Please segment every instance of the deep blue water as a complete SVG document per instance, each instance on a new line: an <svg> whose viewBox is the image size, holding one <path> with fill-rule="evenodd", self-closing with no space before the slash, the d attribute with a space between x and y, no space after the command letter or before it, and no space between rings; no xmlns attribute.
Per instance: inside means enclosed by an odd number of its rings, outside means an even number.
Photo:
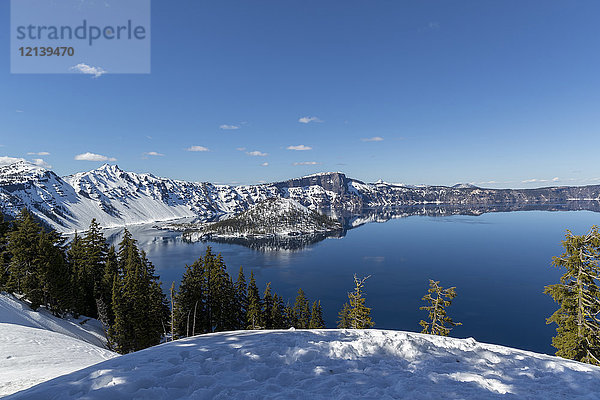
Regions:
<svg viewBox="0 0 600 400"><path fill-rule="evenodd" d="M555 354L550 342L555 330L554 325L546 325L545 320L557 307L549 296L542 294L545 285L558 282L561 271L551 266L551 258L562 253L561 241L567 228L578 234L584 234L594 224L600 225L600 214L587 211L552 212L544 211L524 211L465 216L437 217L413 216L380 223L371 223L349 231L344 238L328 239L298 251L261 252L239 245L212 243L184 243L177 234L143 228L133 229L133 233L156 267L166 289L174 281L178 283L186 266L204 253L207 245L223 255L230 273L236 279L239 266L243 265L248 278L252 269L261 288L270 281L276 292L293 302L297 288L302 287L310 299L321 299L327 327L335 327L337 313L353 286L353 274L373 276L366 283L367 306L371 307L376 328L420 331L419 321L427 316L419 307L424 304L420 299L427 292L429 278L439 280L444 287L456 286L458 295L448 310L449 315L463 324L450 332L453 337L472 337L481 342L493 343L550 354Z"/></svg>

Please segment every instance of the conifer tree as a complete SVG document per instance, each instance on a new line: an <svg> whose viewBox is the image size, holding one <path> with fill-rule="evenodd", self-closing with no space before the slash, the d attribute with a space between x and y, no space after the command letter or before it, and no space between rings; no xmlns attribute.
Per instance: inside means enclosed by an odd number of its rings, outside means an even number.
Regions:
<svg viewBox="0 0 600 400"><path fill-rule="evenodd" d="M364 287L365 282L370 276L365 277L359 280L355 273L354 277L355 287L353 292L348 293L349 303L349 311L348 316L350 324L350 328L355 329L367 329L373 327L374 325L370 315L371 309L365 306Z"/></svg>
<svg viewBox="0 0 600 400"><path fill-rule="evenodd" d="M141 250L140 255L142 265L145 269L143 276L145 279L144 284L145 284L143 297L147 300L147 306L144 310L144 317L145 321L142 325L142 334L145 338L142 344L143 348L153 346L160 343L163 336L166 336L166 329L169 319L169 307L167 297L163 291L159 277L155 272L155 267L147 258L145 251Z"/></svg>
<svg viewBox="0 0 600 400"><path fill-rule="evenodd" d="M283 299L275 292L273 295L273 305L271 311L271 318L273 329L284 329L290 327L286 323L285 319Z"/></svg>
<svg viewBox="0 0 600 400"><path fill-rule="evenodd" d="M213 332L224 331L232 328L234 316L231 310L231 305L233 301L233 285L226 271L226 267L221 254L215 256L208 246L205 258L205 265L208 272L208 312L210 319L209 332Z"/></svg>
<svg viewBox="0 0 600 400"><path fill-rule="evenodd" d="M71 310L76 318L81 314L85 314L87 310L85 306L85 291L89 289L86 279L85 270L85 250L82 239L76 231L67 252L67 256L70 269L71 292L70 295Z"/></svg>
<svg viewBox="0 0 600 400"><path fill-rule="evenodd" d="M165 325L168 320L168 304L153 267L152 263L148 261L144 252L139 252L135 241L126 229L118 251L119 267L123 272L123 276L118 275L113 284L113 309L115 316L115 321L109 330L109 338L115 349L121 353L127 353L158 344L166 330Z"/></svg>
<svg viewBox="0 0 600 400"><path fill-rule="evenodd" d="M85 281L84 286L85 290L84 292L85 314L95 318L98 316L97 308L99 303L102 309L105 307L104 302L104 293L103 280L105 269L106 259L108 251L108 246L101 230L100 226L95 219L92 219L90 226L82 240L82 244L84 248L83 274ZM107 318L107 314L103 317Z"/></svg>
<svg viewBox="0 0 600 400"><path fill-rule="evenodd" d="M321 329L325 328L325 323L323 319L323 314L321 305L320 301L314 301L312 307L311 316L308 328L311 329Z"/></svg>
<svg viewBox="0 0 600 400"><path fill-rule="evenodd" d="M293 310L295 317L296 324L295 328L302 329L308 329L310 321L310 313L309 302L305 295L304 291L300 287L299 289L294 303Z"/></svg>
<svg viewBox="0 0 600 400"><path fill-rule="evenodd" d="M43 304L55 315L60 316L71 307L70 288L70 269L66 261L64 251L61 245L62 241L57 233L53 231L47 232L41 231L39 235L36 263L38 267L39 278L42 285Z"/></svg>
<svg viewBox="0 0 600 400"><path fill-rule="evenodd" d="M598 284L600 277L600 234L597 227L593 226L587 234L580 236L574 235L568 230L565 238L562 242L565 252L558 257L553 257L553 265L559 268L565 268L566 272L561 276L559 284L550 285L545 287L544 293L549 294L561 307L546 320L548 324L557 323L557 335L553 338L552 343L557 350L556 355L566 358L593 364L600 365L600 320L598 316L600 312L600 291Z"/></svg>
<svg viewBox="0 0 600 400"><path fill-rule="evenodd" d="M337 328L342 329L350 329L351 327L350 316L350 307L348 303L346 302L341 309L338 314Z"/></svg>
<svg viewBox="0 0 600 400"><path fill-rule="evenodd" d="M8 251L8 234L10 229L10 225L5 219L4 215L0 211L0 290L5 289L8 280L9 270L9 257L10 253Z"/></svg>
<svg viewBox="0 0 600 400"><path fill-rule="evenodd" d="M271 282L267 282L265 290L263 296L263 305L262 316L261 318L264 329L274 329L273 318L273 312L274 302L273 297L271 293Z"/></svg>
<svg viewBox="0 0 600 400"><path fill-rule="evenodd" d="M175 332L178 337L192 336L198 333L206 332L204 314L206 303L205 294L206 290L204 264L204 260L200 258L190 265L186 265L186 270L184 274L177 293L175 297Z"/></svg>
<svg viewBox="0 0 600 400"><path fill-rule="evenodd" d="M24 208L16 219L13 230L9 234L8 250L12 256L9 267L9 276L7 287L9 291L23 294L31 303L31 308L35 310L44 303L41 277L42 273L38 262L38 243L42 228L35 221L33 215Z"/></svg>
<svg viewBox="0 0 600 400"><path fill-rule="evenodd" d="M419 307L421 310L425 310L429 312L428 319L429 317L430 323L421 319L420 324L423 328L422 333L443 336L447 336L452 328L463 323L455 323L447 314L445 308L450 306L452 301L456 297L455 286L445 289L441 286L439 281L435 281L430 279L428 293L422 299L431 305Z"/></svg>
<svg viewBox="0 0 600 400"><path fill-rule="evenodd" d="M296 317L294 313L293 307L291 306L289 302L287 302L283 309L284 328L288 328L295 327L298 325Z"/></svg>
<svg viewBox="0 0 600 400"><path fill-rule="evenodd" d="M253 272L251 271L250 281L248 288L248 300L247 319L246 323L247 325L247 329L261 329L261 323L262 303L256 282L254 276Z"/></svg>
<svg viewBox="0 0 600 400"><path fill-rule="evenodd" d="M235 303L237 311L236 318L236 329L245 329L247 325L247 319L246 314L248 307L247 285L246 283L245 276L243 271L243 267L240 266L238 277L235 284Z"/></svg>
<svg viewBox="0 0 600 400"><path fill-rule="evenodd" d="M114 313L112 305L112 290L114 281L120 272L117 255L114 246L110 246L108 249L104 266L104 269L98 294L99 296L96 301L98 310L98 318L102 323L106 331L114 322ZM102 310L106 310L103 313Z"/></svg>

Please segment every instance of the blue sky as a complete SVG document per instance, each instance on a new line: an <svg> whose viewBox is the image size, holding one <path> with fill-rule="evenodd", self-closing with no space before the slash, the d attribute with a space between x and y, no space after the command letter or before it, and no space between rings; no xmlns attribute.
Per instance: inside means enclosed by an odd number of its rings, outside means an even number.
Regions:
<svg viewBox="0 0 600 400"><path fill-rule="evenodd" d="M343 171L349 176L368 181L438 184L470 182L489 187L533 187L559 184L600 184L600 38L598 1L301 1L152 1L152 74L23 74L10 74L10 2L0 2L0 137L0 156L42 160L60 175L97 168L103 161L75 160L77 155L92 153L115 161L122 169L181 179L230 183L250 183L279 180L321 171Z"/></svg>

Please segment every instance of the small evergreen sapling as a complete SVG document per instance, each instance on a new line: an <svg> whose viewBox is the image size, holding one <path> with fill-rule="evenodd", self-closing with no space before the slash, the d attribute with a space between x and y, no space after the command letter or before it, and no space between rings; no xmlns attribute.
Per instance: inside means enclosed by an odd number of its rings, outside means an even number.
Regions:
<svg viewBox="0 0 600 400"><path fill-rule="evenodd" d="M337 327L341 329L367 329L373 327L375 324L370 316L371 308L365 306L364 286L367 279L370 278L370 275L359 279L354 273L354 280L355 286L354 291L348 293L349 302L345 303L339 313Z"/></svg>
<svg viewBox="0 0 600 400"><path fill-rule="evenodd" d="M423 328L422 333L443 336L447 336L452 328L463 324L454 322L447 314L445 308L450 306L452 301L456 297L455 286L445 289L441 286L439 281L435 281L430 279L428 293L422 299L431 305L419 307L422 310L428 310L430 323L421 319L420 324Z"/></svg>

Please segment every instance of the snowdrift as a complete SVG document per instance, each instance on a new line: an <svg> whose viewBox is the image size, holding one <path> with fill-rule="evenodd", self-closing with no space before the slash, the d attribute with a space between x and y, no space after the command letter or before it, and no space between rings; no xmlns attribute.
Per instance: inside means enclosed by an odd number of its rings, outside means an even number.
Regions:
<svg viewBox="0 0 600 400"><path fill-rule="evenodd" d="M242 331L204 335L168 343L135 353L119 357L55 379L7 397L12 400L23 399L233 399L344 399L348 398L379 399L600 399L600 368L558 358L495 345L481 344L472 339L455 339L395 331L373 330L312 330L308 331Z"/></svg>
<svg viewBox="0 0 600 400"><path fill-rule="evenodd" d="M83 318L66 320L55 317L42 308L38 313L33 311L24 303L3 292L0 296L0 396L7 395L59 376L81 369L117 356L118 355L104 348L105 342L99 321Z"/></svg>

